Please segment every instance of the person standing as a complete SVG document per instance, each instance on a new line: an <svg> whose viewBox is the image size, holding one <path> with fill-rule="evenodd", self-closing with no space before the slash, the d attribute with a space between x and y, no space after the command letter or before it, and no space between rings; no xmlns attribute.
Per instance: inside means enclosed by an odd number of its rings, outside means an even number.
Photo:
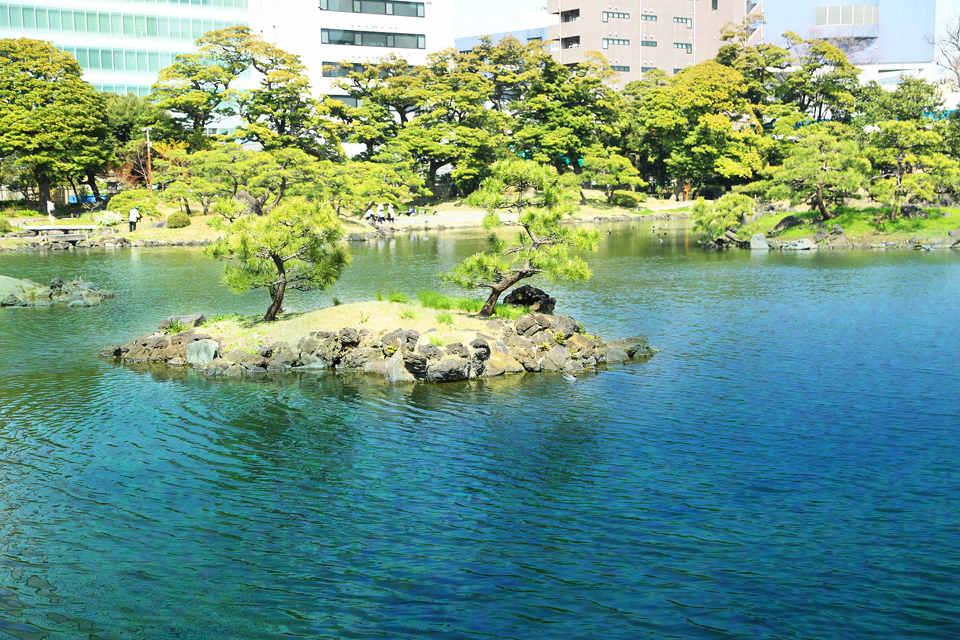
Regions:
<svg viewBox="0 0 960 640"><path fill-rule="evenodd" d="M135 206L129 213L129 231L132 232L136 231L137 221L142 217L139 211L140 206Z"/></svg>
<svg viewBox="0 0 960 640"><path fill-rule="evenodd" d="M48 216L49 224L52 226L56 224L55 217L55 206L52 201L48 200L46 206Z"/></svg>
<svg viewBox="0 0 960 640"><path fill-rule="evenodd" d="M387 212L387 219L390 224L393 224L395 216L394 208L392 203L389 202Z"/></svg>
<svg viewBox="0 0 960 640"><path fill-rule="evenodd" d="M382 202L378 203L377 210L377 225L382 224L384 217L384 208Z"/></svg>

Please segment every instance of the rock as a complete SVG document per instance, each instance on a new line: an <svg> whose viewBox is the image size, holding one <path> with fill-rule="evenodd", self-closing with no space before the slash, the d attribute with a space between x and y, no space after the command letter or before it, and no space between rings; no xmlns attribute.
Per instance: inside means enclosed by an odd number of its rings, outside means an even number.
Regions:
<svg viewBox="0 0 960 640"><path fill-rule="evenodd" d="M345 354L340 362L340 369L347 371L363 371L369 364L385 360L381 349L367 348L361 348Z"/></svg>
<svg viewBox="0 0 960 640"><path fill-rule="evenodd" d="M909 219L925 219L931 217L920 206L914 205L905 205L900 210L900 216Z"/></svg>
<svg viewBox="0 0 960 640"><path fill-rule="evenodd" d="M825 240L829 236L829 232L825 229L818 229L814 237L814 242L820 243Z"/></svg>
<svg viewBox="0 0 960 640"><path fill-rule="evenodd" d="M417 351L427 357L428 359L438 361L443 358L444 354L438 347L430 343L426 343L419 345Z"/></svg>
<svg viewBox="0 0 960 640"><path fill-rule="evenodd" d="M186 360L188 364L201 364L210 363L219 357L219 344L213 340L208 339L206 340L201 340L188 344L186 348Z"/></svg>
<svg viewBox="0 0 960 640"><path fill-rule="evenodd" d="M750 244L750 250L769 250L770 248L768 243L764 234L756 234L751 237Z"/></svg>
<svg viewBox="0 0 960 640"><path fill-rule="evenodd" d="M628 360L629 356L623 348L608 342L603 350L602 361L609 363L620 363Z"/></svg>
<svg viewBox="0 0 960 640"><path fill-rule="evenodd" d="M612 347L621 350L626 353L628 358L647 357L654 355L654 351L650 348L648 339L644 335L639 335L632 338L628 338L609 342L607 344L608 349Z"/></svg>
<svg viewBox="0 0 960 640"><path fill-rule="evenodd" d="M147 226L147 229L165 229L168 227L168 223L166 219L160 220L152 223Z"/></svg>
<svg viewBox="0 0 960 640"><path fill-rule="evenodd" d="M550 328L554 334L561 333L564 339L568 339L583 328L576 321L571 318L563 316L554 316L551 321Z"/></svg>
<svg viewBox="0 0 960 640"><path fill-rule="evenodd" d="M405 365L403 356L399 350L388 360L386 367L386 382L392 383L414 382L415 378L413 374L408 371Z"/></svg>
<svg viewBox="0 0 960 640"><path fill-rule="evenodd" d="M517 373L525 370L525 367L516 359L511 355L505 343L500 340L489 345L490 349L489 357L483 363L483 367L480 373L481 377L490 377L502 375L508 373Z"/></svg>
<svg viewBox="0 0 960 640"><path fill-rule="evenodd" d="M796 216L787 216L782 219L770 233L771 237L775 237L786 230L798 226L802 226L808 222L807 220Z"/></svg>
<svg viewBox="0 0 960 640"><path fill-rule="evenodd" d="M953 239L960 240L960 228L959 228L955 230L948 231L948 236Z"/></svg>
<svg viewBox="0 0 960 640"><path fill-rule="evenodd" d="M184 366L188 364L184 358L178 357L174 357L167 361L168 365L177 367Z"/></svg>
<svg viewBox="0 0 960 640"><path fill-rule="evenodd" d="M564 346L560 345L554 345L546 354L541 363L543 371L561 371L571 359L570 351Z"/></svg>
<svg viewBox="0 0 960 640"><path fill-rule="evenodd" d="M530 307L531 311L547 314L552 314L556 303L556 299L540 289L527 285L523 285L512 290L503 300L504 304Z"/></svg>
<svg viewBox="0 0 960 640"><path fill-rule="evenodd" d="M436 383L440 383L460 381L469 379L471 367L470 361L465 358L453 356L448 356L440 362L428 366L427 373L427 380Z"/></svg>
<svg viewBox="0 0 960 640"><path fill-rule="evenodd" d="M113 345L101 349L99 353L100 357L105 358L113 358L120 357L122 353L121 347Z"/></svg>
<svg viewBox="0 0 960 640"><path fill-rule="evenodd" d="M811 250L817 249L817 245L807 238L801 238L800 240L783 245L782 250L794 250L796 251Z"/></svg>
<svg viewBox="0 0 960 640"><path fill-rule="evenodd" d="M823 247L834 248L850 248L852 243L839 224L835 224L822 243Z"/></svg>
<svg viewBox="0 0 960 640"><path fill-rule="evenodd" d="M196 313L184 315L171 316L160 323L159 330L164 330L173 324L178 322L186 328L194 328L202 326L207 320L205 316L201 313Z"/></svg>
<svg viewBox="0 0 960 640"><path fill-rule="evenodd" d="M464 358L470 358L470 351L461 343L451 343L445 346L444 350L448 355L452 355Z"/></svg>
<svg viewBox="0 0 960 640"><path fill-rule="evenodd" d="M427 357L421 353L407 352L402 357L405 368L416 378L421 378L425 377L427 367L429 363Z"/></svg>
<svg viewBox="0 0 960 640"><path fill-rule="evenodd" d="M297 354L290 346L284 344L275 350L266 368L269 371L279 371L287 369L297 365L299 361Z"/></svg>
<svg viewBox="0 0 960 640"><path fill-rule="evenodd" d="M339 341L343 349L349 349L355 347L360 344L360 336L357 330L352 328L342 328L338 335Z"/></svg>
<svg viewBox="0 0 960 640"><path fill-rule="evenodd" d="M486 360L490 357L491 349L487 340L483 338L477 338L468 345L473 349L473 356L474 360L481 362Z"/></svg>

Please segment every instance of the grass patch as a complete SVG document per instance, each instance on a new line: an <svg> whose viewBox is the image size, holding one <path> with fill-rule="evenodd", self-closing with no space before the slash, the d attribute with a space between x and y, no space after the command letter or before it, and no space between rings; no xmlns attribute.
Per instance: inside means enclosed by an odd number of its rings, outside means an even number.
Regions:
<svg viewBox="0 0 960 640"><path fill-rule="evenodd" d="M208 321L208 323L217 323L225 321L229 321L233 320L240 321L245 317L241 314L214 314Z"/></svg>
<svg viewBox="0 0 960 640"><path fill-rule="evenodd" d="M390 292L388 295L388 300L393 303L410 303L410 297L400 292Z"/></svg>
<svg viewBox="0 0 960 640"><path fill-rule="evenodd" d="M468 313L478 313L483 307L486 301L462 297L454 297L427 290L421 290L418 294L418 299L424 307L441 310L457 310ZM529 307L497 304L494 309L493 316L512 321L531 312Z"/></svg>
<svg viewBox="0 0 960 640"><path fill-rule="evenodd" d="M899 218L895 220L888 220L889 207L874 207L861 208L843 207L835 209L837 217L826 222L827 229L838 223L849 237L876 235L907 238L912 236L929 237L944 235L949 231L960 227L960 208L924 208L931 218L921 219ZM787 212L766 216L755 222L741 227L738 232L739 238L748 238L757 233L769 233L785 218L792 215L811 221L818 213L814 211L806 212ZM793 227L783 233L777 238L792 239L814 235L816 228Z"/></svg>
<svg viewBox="0 0 960 640"><path fill-rule="evenodd" d="M453 317L449 311L442 311L437 314L437 321L442 324L451 325L453 324Z"/></svg>
<svg viewBox="0 0 960 640"><path fill-rule="evenodd" d="M431 335L429 338L430 343L437 347L442 347L446 346L444 340L439 337L440 336L435 335ZM451 320L452 322L452 317Z"/></svg>
<svg viewBox="0 0 960 640"><path fill-rule="evenodd" d="M412 319L416 318L416 313L411 309L407 308L400 311L399 317L403 319Z"/></svg>

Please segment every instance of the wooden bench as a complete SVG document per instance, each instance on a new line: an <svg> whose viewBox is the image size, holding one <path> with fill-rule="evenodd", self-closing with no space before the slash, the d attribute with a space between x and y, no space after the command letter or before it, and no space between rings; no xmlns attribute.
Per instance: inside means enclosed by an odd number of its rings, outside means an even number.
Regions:
<svg viewBox="0 0 960 640"><path fill-rule="evenodd" d="M65 225L34 225L20 227L24 231L29 232L36 236L43 236L52 241L59 242L67 242L75 245L76 243L86 239L88 236L99 228L95 225L87 225L67 224Z"/></svg>

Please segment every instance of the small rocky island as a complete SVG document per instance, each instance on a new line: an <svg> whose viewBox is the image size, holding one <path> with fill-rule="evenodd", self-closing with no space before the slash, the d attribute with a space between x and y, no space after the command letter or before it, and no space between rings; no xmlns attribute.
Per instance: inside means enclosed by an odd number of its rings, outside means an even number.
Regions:
<svg viewBox="0 0 960 640"><path fill-rule="evenodd" d="M29 280L20 280L0 275L0 307L28 307L61 304L71 307L84 307L99 306L104 299L113 298L114 294L90 282L86 282L81 279L69 282L56 277L48 287Z"/></svg>
<svg viewBox="0 0 960 640"><path fill-rule="evenodd" d="M104 348L99 355L128 364L163 363L172 367L192 366L198 375L242 377L272 372L330 369L341 373L363 373L384 376L389 383L422 382L442 383L497 376L512 373L550 371L571 374L604 365L651 357L657 350L650 347L646 336L610 341L586 334L583 325L569 317L531 312L513 321L499 319L483 320L478 330L468 331L473 337L450 342L442 339L443 329L431 328L424 330L397 328L372 331L366 328L344 327L336 331L313 330L294 340L272 342L266 346L236 348L204 329L206 318L199 314L167 318L156 332L141 336L125 344ZM183 330L171 334L170 326Z"/></svg>

